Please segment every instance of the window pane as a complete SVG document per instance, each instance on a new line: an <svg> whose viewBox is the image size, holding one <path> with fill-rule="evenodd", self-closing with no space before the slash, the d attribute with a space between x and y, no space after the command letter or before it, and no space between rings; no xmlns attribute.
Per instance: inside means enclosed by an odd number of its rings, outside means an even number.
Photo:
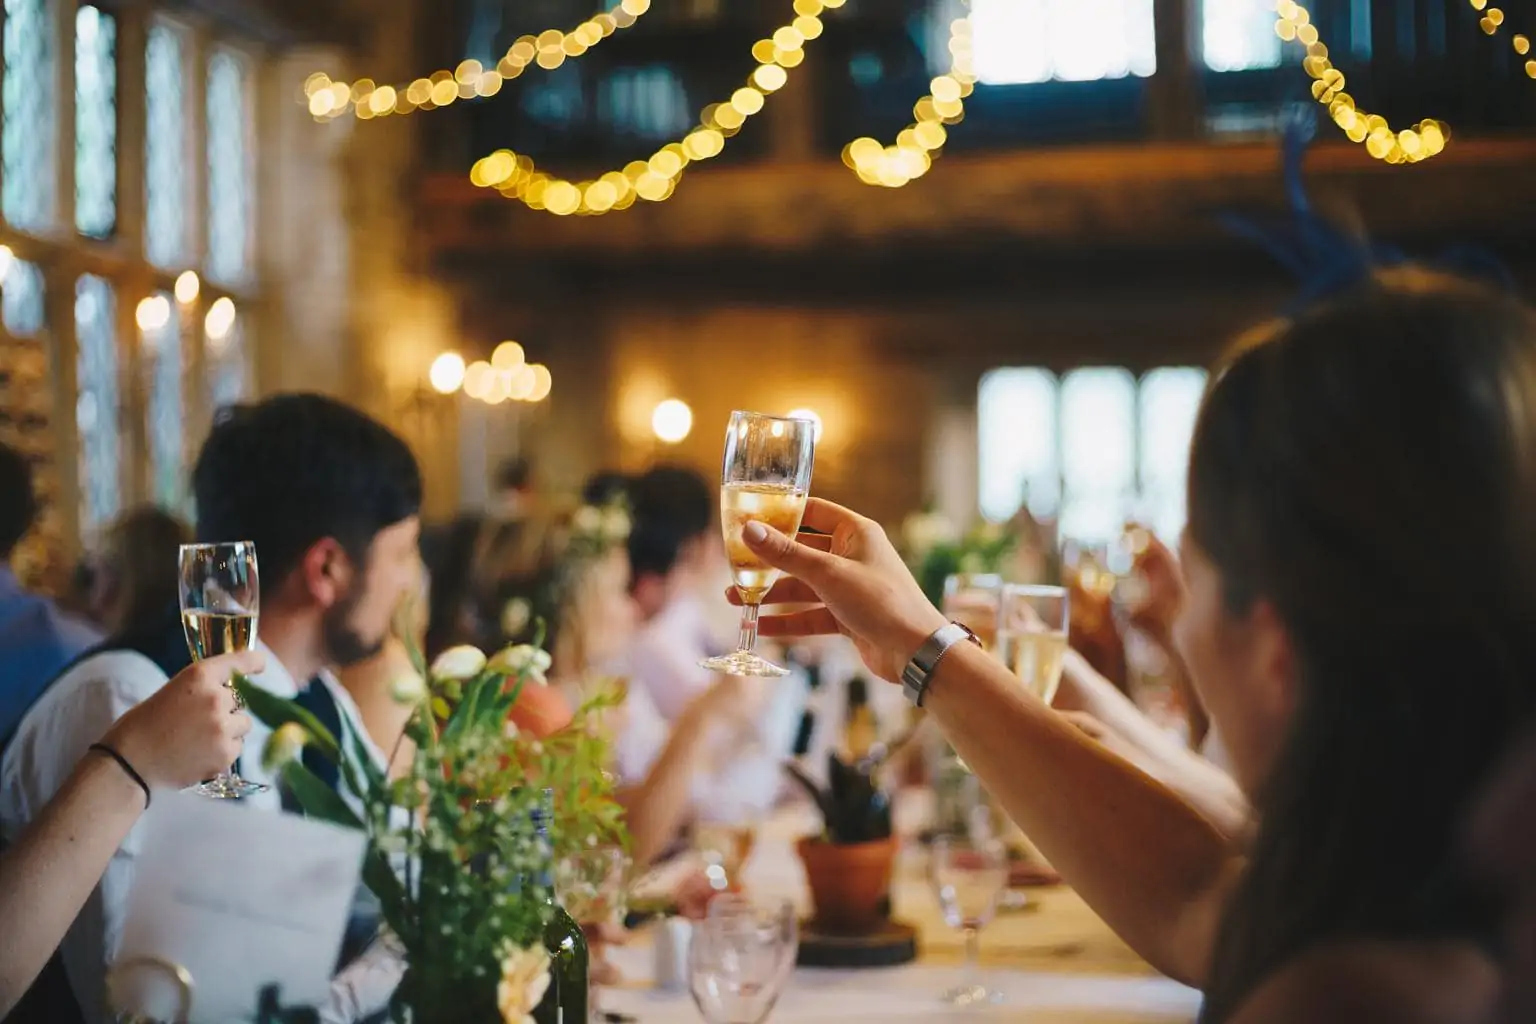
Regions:
<svg viewBox="0 0 1536 1024"><path fill-rule="evenodd" d="M115 227L116 151L117 119L116 90L116 23L114 18L91 6L80 6L76 16L75 98L76 102L75 170L76 174L76 228L81 234L98 238L110 237Z"/></svg>
<svg viewBox="0 0 1536 1024"><path fill-rule="evenodd" d="M244 60L232 50L218 49L209 60L207 87L208 240L208 273L212 278L230 283L243 282L248 272L252 178L250 141L249 72Z"/></svg>
<svg viewBox="0 0 1536 1024"><path fill-rule="evenodd" d="M1190 367L1167 367L1148 372L1141 383L1140 428L1142 507L1137 513L1163 538L1172 539L1183 529L1185 518L1185 489L1190 441L1195 420L1206 383L1206 371Z"/></svg>
<svg viewBox="0 0 1536 1024"><path fill-rule="evenodd" d="M209 408L215 413L222 408L240 401L246 396L248 383L248 360L242 321L237 318L228 333L222 338L207 337L205 349L210 403Z"/></svg>
<svg viewBox="0 0 1536 1024"><path fill-rule="evenodd" d="M972 0L971 12L975 70L979 81L986 84L1034 83L1053 79L1080 81L1151 75L1155 70L1153 0Z"/></svg>
<svg viewBox="0 0 1536 1024"><path fill-rule="evenodd" d="M1101 367L1073 371L1064 377L1061 390L1062 479L1064 492L1060 522L1062 537L1093 543L1106 542L1119 535L1134 506L1136 464L1135 379L1126 369Z"/></svg>
<svg viewBox="0 0 1536 1024"><path fill-rule="evenodd" d="M1279 65L1281 58L1281 41L1275 30L1276 17L1275 4L1270 0L1204 0L1202 7L1203 44L1205 64L1214 71L1236 71L1275 67Z"/></svg>
<svg viewBox="0 0 1536 1024"><path fill-rule="evenodd" d="M40 268L34 264L14 259L0 286L0 310L6 330L14 336L33 336L42 330L46 323L44 281Z"/></svg>
<svg viewBox="0 0 1536 1024"><path fill-rule="evenodd" d="M33 231L51 226L56 201L55 136L55 74L56 48L52 18L47 0L5 0L3 104L3 127L0 131L0 147L3 151L3 184L0 188L0 201L6 220L14 227Z"/></svg>
<svg viewBox="0 0 1536 1024"><path fill-rule="evenodd" d="M149 370L148 405L148 431L154 500L164 508L175 509L181 507L183 491L185 440L185 406L183 392L183 358L180 317L174 313L164 326L144 334L143 343ZM171 309L176 310L175 297L169 293L160 293Z"/></svg>
<svg viewBox="0 0 1536 1024"><path fill-rule="evenodd" d="M88 274L78 279L76 292L77 360L77 421L80 449L81 528L84 534L104 526L119 512L121 500L120 472L121 442L119 423L119 370L115 328L116 324L115 297L110 282Z"/></svg>
<svg viewBox="0 0 1536 1024"><path fill-rule="evenodd" d="M667 67L617 68L603 80L599 94L599 119L608 127L617 132L654 140L671 138L687 131L693 117L682 81Z"/></svg>
<svg viewBox="0 0 1536 1024"><path fill-rule="evenodd" d="M158 22L150 27L146 57L147 98L145 151L146 173L146 208L145 237L147 258L162 268L178 268L186 262L187 148L187 120L185 115L184 54L182 34L171 26Z"/></svg>
<svg viewBox="0 0 1536 1024"><path fill-rule="evenodd" d="M982 515L992 521L1004 521L1013 516L1026 501L1036 517L1052 515L1057 507L1059 488L1056 421L1056 379L1050 372L1033 368L1007 368L991 371L982 378L978 395L979 499Z"/></svg>

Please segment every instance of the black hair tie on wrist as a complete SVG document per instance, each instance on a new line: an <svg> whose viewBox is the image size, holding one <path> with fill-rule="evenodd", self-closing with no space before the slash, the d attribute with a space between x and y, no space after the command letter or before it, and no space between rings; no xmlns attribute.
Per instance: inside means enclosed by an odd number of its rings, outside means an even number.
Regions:
<svg viewBox="0 0 1536 1024"><path fill-rule="evenodd" d="M88 750L103 754L117 763L121 768L144 792L146 810L151 803L151 789L145 780L134 768L123 755L108 745L101 743L94 743L89 746Z"/></svg>

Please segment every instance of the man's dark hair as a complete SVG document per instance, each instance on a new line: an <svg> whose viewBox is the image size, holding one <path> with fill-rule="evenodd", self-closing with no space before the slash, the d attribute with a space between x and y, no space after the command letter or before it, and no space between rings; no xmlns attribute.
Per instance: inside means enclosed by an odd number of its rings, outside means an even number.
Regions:
<svg viewBox="0 0 1536 1024"><path fill-rule="evenodd" d="M0 442L0 560L8 559L20 541L31 528L37 516L38 508L31 466L24 454Z"/></svg>
<svg viewBox="0 0 1536 1024"><path fill-rule="evenodd" d="M631 483L631 478L626 474L615 471L601 471L588 478L582 488L582 502L587 505L600 506L628 500Z"/></svg>
<svg viewBox="0 0 1536 1024"><path fill-rule="evenodd" d="M646 574L667 575L675 567L684 545L717 526L717 492L700 474L687 468L663 466L652 469L634 480L629 489L632 523L628 544L633 578L637 580Z"/></svg>
<svg viewBox="0 0 1536 1024"><path fill-rule="evenodd" d="M221 412L200 453L192 477L198 513L197 536L203 542L245 540L254 541L264 576L274 584L287 577L314 543L334 537L355 561L364 562L370 543L380 531L419 512L423 488L417 462L404 442L381 424L345 404L314 393L280 394L254 404L233 406Z"/></svg>
<svg viewBox="0 0 1536 1024"><path fill-rule="evenodd" d="M498 471L496 480L499 490L526 490L532 483L533 469L530 461L524 458L513 458L502 463Z"/></svg>

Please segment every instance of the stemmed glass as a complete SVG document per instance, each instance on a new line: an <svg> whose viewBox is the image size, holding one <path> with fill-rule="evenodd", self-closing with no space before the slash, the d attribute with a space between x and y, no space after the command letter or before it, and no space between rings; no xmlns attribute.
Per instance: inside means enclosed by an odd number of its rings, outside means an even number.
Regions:
<svg viewBox="0 0 1536 1024"><path fill-rule="evenodd" d="M701 661L703 668L728 675L755 677L784 677L789 671L755 654L760 604L780 574L757 557L745 544L741 533L748 522L759 521L794 539L805 510L814 463L815 423L807 419L787 418L740 411L732 413L725 444L721 499L725 543L735 586L742 601L741 631L737 652Z"/></svg>
<svg viewBox="0 0 1536 1024"><path fill-rule="evenodd" d="M1027 688L1047 704L1051 703L1059 684L1068 643L1070 616L1069 594L1065 587L1007 585L1002 588L997 611L996 630L998 655Z"/></svg>
<svg viewBox="0 0 1536 1024"><path fill-rule="evenodd" d="M618 972L606 959L606 943L609 929L621 924L627 912L631 859L621 847L599 846L584 849L562 860L556 867L555 886L559 902L586 933L592 958L590 973L590 1006L594 1020L601 1019L600 982L613 983Z"/></svg>
<svg viewBox="0 0 1536 1024"><path fill-rule="evenodd" d="M259 578L255 545L248 541L223 543L181 545L179 553L179 594L181 617L189 650L195 660L251 649L256 644L259 609ZM243 780L235 767L195 787L200 795L220 799L236 799L269 790L268 786ZM244 706L236 692L237 705Z"/></svg>
<svg viewBox="0 0 1536 1024"><path fill-rule="evenodd" d="M786 902L760 908L744 897L722 895L713 900L706 919L695 928L689 951L689 988L697 1007L708 1024L761 1024L771 1013L793 971L798 945L798 926L793 907Z"/></svg>
<svg viewBox="0 0 1536 1024"><path fill-rule="evenodd" d="M938 837L933 845L930 864L930 879L947 925L963 931L965 940L964 978L960 986L943 994L942 998L951 1005L960 1006L1002 1001L1002 994L988 989L980 982L978 963L980 931L994 918L1009 879L1009 867L1005 848L1001 842L983 834L971 837Z"/></svg>
<svg viewBox="0 0 1536 1024"><path fill-rule="evenodd" d="M970 628L987 651L996 651L997 610L1005 580L999 574L955 574L946 578L942 611L947 617Z"/></svg>

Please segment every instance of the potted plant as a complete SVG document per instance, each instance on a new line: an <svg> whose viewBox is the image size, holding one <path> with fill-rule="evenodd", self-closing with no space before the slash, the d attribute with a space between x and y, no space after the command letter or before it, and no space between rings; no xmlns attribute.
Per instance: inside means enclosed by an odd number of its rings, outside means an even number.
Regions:
<svg viewBox="0 0 1536 1024"><path fill-rule="evenodd" d="M542 686L547 655L533 645L505 649L489 659L477 649L462 647L443 652L428 671L417 657L418 676L395 686L395 697L417 707L405 733L417 748L406 777L391 781L351 736L336 737L300 706L236 679L251 712L275 730L265 754L308 814L370 834L362 877L381 905L384 924L407 964L394 1000L395 1019L420 1024L553 1024L587 1019L587 948L579 927L553 898L554 863L580 849L601 844L625 845L620 812L606 771L607 748L588 715L613 704L608 695L592 701L562 730L539 738L509 725L509 715L525 688ZM298 754L308 745L339 766L342 792L333 791L305 767Z"/></svg>
<svg viewBox="0 0 1536 1024"><path fill-rule="evenodd" d="M821 787L794 764L785 765L789 773L810 794L823 816L823 834L801 838L796 847L806 873L814 907L813 926L827 934L864 935L874 932L888 919L890 882L897 846L893 833L890 802L873 777L877 764L869 759L851 764L831 753L827 784Z"/></svg>

